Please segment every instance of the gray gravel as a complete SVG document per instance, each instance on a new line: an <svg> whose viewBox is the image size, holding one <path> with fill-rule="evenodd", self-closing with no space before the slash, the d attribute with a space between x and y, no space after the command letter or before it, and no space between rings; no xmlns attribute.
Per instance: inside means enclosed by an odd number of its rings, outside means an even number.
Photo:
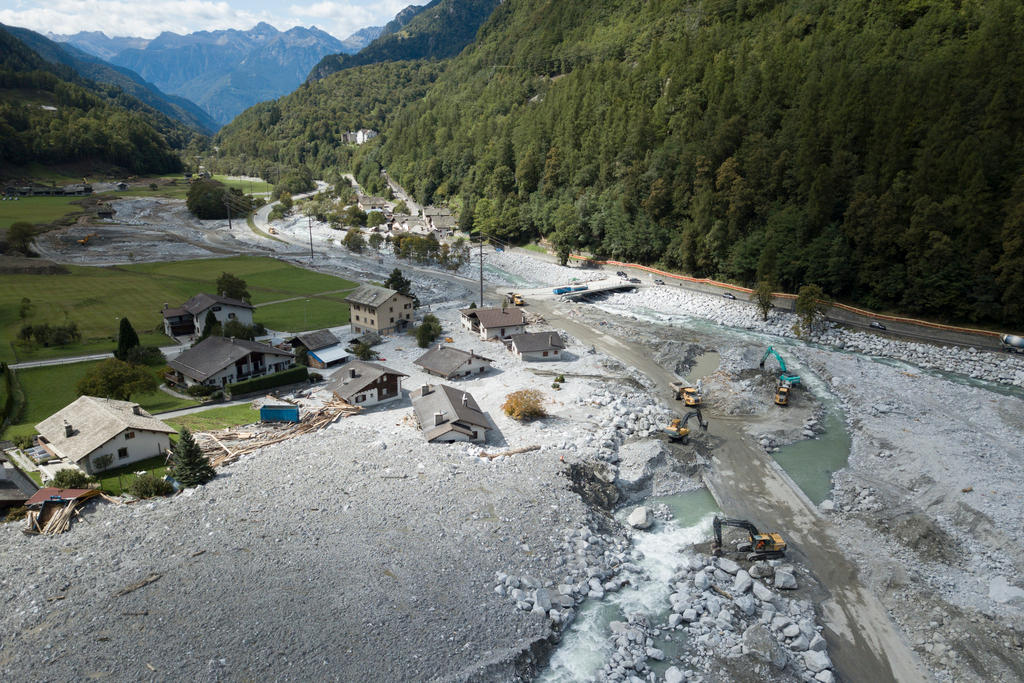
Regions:
<svg viewBox="0 0 1024 683"><path fill-rule="evenodd" d="M579 498L566 490L556 452L486 464L454 447L423 457L423 443L409 432L377 436L371 447L352 418L327 431L305 436L246 457L206 486L171 499L120 506L104 505L62 537L24 537L18 524L0 525L0 595L6 608L0 618L0 669L7 681L82 679L93 675L115 679L306 679L393 680L511 678L514 655L549 632L547 618L516 609L493 591L495 570L534 575L546 584L556 580L551 568L566 529L589 516ZM155 573L159 580L118 598L115 593Z"/></svg>

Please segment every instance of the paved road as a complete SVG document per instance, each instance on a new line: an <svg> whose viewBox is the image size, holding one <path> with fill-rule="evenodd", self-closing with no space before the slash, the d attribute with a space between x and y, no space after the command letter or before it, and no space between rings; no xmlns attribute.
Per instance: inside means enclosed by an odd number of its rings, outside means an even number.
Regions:
<svg viewBox="0 0 1024 683"><path fill-rule="evenodd" d="M803 559L830 594L820 605L826 627L830 656L843 679L854 681L898 681L902 683L928 680L916 656L892 623L883 605L859 580L857 567L843 555L841 541L831 524L818 513L815 507L767 454L753 444L743 431L740 420L711 416L711 434L714 440L713 468L706 476L707 483L723 511L732 517L771 521L773 527L783 531L795 554ZM553 302L538 301L529 307L544 316L548 322L641 372L656 384L655 392L671 406L670 374L651 360L644 351L609 334L563 315Z"/></svg>
<svg viewBox="0 0 1024 683"><path fill-rule="evenodd" d="M112 352L105 353L64 357L33 361L27 361L8 365L14 370L21 369L79 363L106 359L114 357ZM184 344L159 347L166 358L171 359L190 347L190 344Z"/></svg>

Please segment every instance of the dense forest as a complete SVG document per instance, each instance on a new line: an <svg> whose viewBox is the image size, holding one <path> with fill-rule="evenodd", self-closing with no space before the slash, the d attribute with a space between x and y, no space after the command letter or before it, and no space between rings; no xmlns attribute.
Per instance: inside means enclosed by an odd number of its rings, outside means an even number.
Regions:
<svg viewBox="0 0 1024 683"><path fill-rule="evenodd" d="M601 256L663 265L689 273L751 284L766 278L790 292L814 282L836 299L949 319L1022 325L1024 315L1024 7L1018 2L818 0L677 0L561 2L550 0L509 0L498 6L472 46L450 61L421 99L388 98L381 137L353 151L305 156L315 169L319 158L355 170L362 180L383 166L421 201L446 202L461 212L461 224L512 242L545 235L552 241ZM316 121L331 127L334 114L327 108L302 112L309 125L279 147L301 148L334 143L315 132ZM300 118L290 106L311 107L348 99L342 88L363 83L356 68L320 102L296 99L279 101L281 120Z"/></svg>
<svg viewBox="0 0 1024 683"><path fill-rule="evenodd" d="M182 148L196 137L195 132L126 94L117 86L92 82L80 76L67 66L48 63L4 29L0 29L0 165L19 166L34 162L49 164L89 161L106 163L138 173L160 173L181 170L181 161L173 148Z"/></svg>
<svg viewBox="0 0 1024 683"><path fill-rule="evenodd" d="M342 133L363 128L380 130L386 127L393 113L402 106L422 98L441 72L443 65L435 62L396 62L346 70L319 81L308 82L286 97L251 107L222 129L213 141L218 148L218 159L212 161L221 172L250 174L276 180L278 173L299 167L309 167L320 177L336 182L338 172L352 169L356 163L369 191L380 191L379 168L373 161L353 158L356 146L341 144Z"/></svg>
<svg viewBox="0 0 1024 683"><path fill-rule="evenodd" d="M479 28L499 4L499 0L434 0L419 10L407 21L402 18L413 6L408 7L386 26L380 36L356 54L338 54L325 56L311 71L309 79L322 79L337 71L370 64L421 59L441 59L454 56L472 42Z"/></svg>

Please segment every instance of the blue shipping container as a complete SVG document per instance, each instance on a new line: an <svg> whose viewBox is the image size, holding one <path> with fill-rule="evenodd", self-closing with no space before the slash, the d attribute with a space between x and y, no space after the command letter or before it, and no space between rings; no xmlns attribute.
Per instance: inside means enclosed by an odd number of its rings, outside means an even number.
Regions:
<svg viewBox="0 0 1024 683"><path fill-rule="evenodd" d="M261 422L299 422L299 410L298 406L288 405L265 405L260 408L260 416Z"/></svg>

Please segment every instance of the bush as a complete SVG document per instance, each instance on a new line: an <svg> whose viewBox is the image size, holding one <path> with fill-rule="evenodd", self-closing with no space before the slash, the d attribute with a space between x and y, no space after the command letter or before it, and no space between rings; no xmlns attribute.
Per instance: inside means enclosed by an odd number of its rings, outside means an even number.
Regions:
<svg viewBox="0 0 1024 683"><path fill-rule="evenodd" d="M92 478L80 470L76 469L62 469L57 472L50 484L53 487L66 489L87 488L93 482Z"/></svg>
<svg viewBox="0 0 1024 683"><path fill-rule="evenodd" d="M525 389L508 394L502 408L503 412L511 418L521 421L536 419L546 417L547 413L543 406L543 394L537 389Z"/></svg>
<svg viewBox="0 0 1024 683"><path fill-rule="evenodd" d="M210 399L215 401L219 401L225 399L225 394L223 390L218 389L210 394Z"/></svg>
<svg viewBox="0 0 1024 683"><path fill-rule="evenodd" d="M24 450L32 447L34 438L35 435L18 435L13 438L13 441L18 448Z"/></svg>
<svg viewBox="0 0 1024 683"><path fill-rule="evenodd" d="M19 521L26 518L28 510L25 506L19 506L17 507L13 507L7 510L6 515L2 520L4 522L12 522Z"/></svg>
<svg viewBox="0 0 1024 683"><path fill-rule="evenodd" d="M125 359L128 363L136 365L144 365L152 367L166 364L166 359L159 347L149 347L135 346L128 350Z"/></svg>
<svg viewBox="0 0 1024 683"><path fill-rule="evenodd" d="M128 493L137 498L147 498L170 495L174 490L172 485L163 478L147 472L136 476L131 482L126 489Z"/></svg>
<svg viewBox="0 0 1024 683"><path fill-rule="evenodd" d="M564 383L565 379L563 374L559 374L555 379L554 382L557 383Z"/></svg>
<svg viewBox="0 0 1024 683"><path fill-rule="evenodd" d="M225 389L232 395L238 395L256 392L288 384L303 382L308 379L308 371L306 367L298 366L273 374L228 385Z"/></svg>
<svg viewBox="0 0 1024 683"><path fill-rule="evenodd" d="M553 388L551 389L560 390L561 387L559 383L555 382L553 382L551 386Z"/></svg>
<svg viewBox="0 0 1024 683"><path fill-rule="evenodd" d="M420 348L427 348L442 332L442 327L437 317L432 314L429 314L424 317L422 324L416 330L416 335L417 343Z"/></svg>
<svg viewBox="0 0 1024 683"><path fill-rule="evenodd" d="M323 376L319 373L313 372L308 374L308 378L311 383L319 382L323 380Z"/></svg>
<svg viewBox="0 0 1024 683"><path fill-rule="evenodd" d="M188 395L197 398L201 398L211 396L217 389L213 386L202 384L197 384L188 387L186 391Z"/></svg>

